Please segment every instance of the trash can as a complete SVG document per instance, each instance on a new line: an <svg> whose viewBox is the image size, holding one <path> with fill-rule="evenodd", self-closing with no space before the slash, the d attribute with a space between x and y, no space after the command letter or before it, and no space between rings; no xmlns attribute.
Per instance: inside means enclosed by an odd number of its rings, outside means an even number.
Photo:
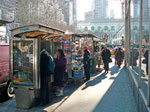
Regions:
<svg viewBox="0 0 150 112"><path fill-rule="evenodd" d="M93 73L94 71L94 58L91 58L90 61L90 72Z"/></svg>

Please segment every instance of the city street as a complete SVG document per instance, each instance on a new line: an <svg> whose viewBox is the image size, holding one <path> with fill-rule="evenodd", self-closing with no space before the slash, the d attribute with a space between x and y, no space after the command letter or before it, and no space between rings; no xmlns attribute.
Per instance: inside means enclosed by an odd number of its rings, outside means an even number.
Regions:
<svg viewBox="0 0 150 112"><path fill-rule="evenodd" d="M0 0L0 112L150 112L150 0ZM109 72L108 69L108 62L110 62L109 67ZM124 60L122 65L120 66L122 60Z"/></svg>
<svg viewBox="0 0 150 112"><path fill-rule="evenodd" d="M15 102L15 98L8 101L4 103L0 104L0 108L1 112L29 112L137 112L136 108L136 104L133 96L132 91L130 84L129 79L127 72L123 67L119 69L118 66L114 65L114 63L110 63L110 71L106 76L103 72L105 71L100 72L96 74L92 74L91 80L85 83L80 86L73 84L69 84L67 88L65 89L65 93L66 95L62 97L54 97L49 104L41 107L41 106L34 107L28 110L17 109L15 106L16 106Z"/></svg>

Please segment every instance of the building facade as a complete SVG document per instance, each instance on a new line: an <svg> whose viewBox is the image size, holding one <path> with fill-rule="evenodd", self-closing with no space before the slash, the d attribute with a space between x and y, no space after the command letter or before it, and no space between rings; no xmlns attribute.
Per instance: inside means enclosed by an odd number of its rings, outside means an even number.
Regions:
<svg viewBox="0 0 150 112"><path fill-rule="evenodd" d="M138 18L140 15L140 0L135 0L131 2L131 3L133 7L133 12L132 10L133 14L133 18ZM148 0L143 0L143 7L144 5L143 12L143 18L149 18L150 14L149 15L150 5L150 1Z"/></svg>
<svg viewBox="0 0 150 112"><path fill-rule="evenodd" d="M112 44L121 44L122 39L121 37L124 33L124 25L122 19L102 19L100 20L83 21L79 21L78 24L78 29L83 32L88 33L94 33L98 38L102 40L103 39L105 34L109 35L108 36L108 40L107 43Z"/></svg>

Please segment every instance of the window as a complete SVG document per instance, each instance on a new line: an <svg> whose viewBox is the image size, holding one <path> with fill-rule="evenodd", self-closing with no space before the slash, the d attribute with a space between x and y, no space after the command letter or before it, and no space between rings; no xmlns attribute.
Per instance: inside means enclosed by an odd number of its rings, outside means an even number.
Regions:
<svg viewBox="0 0 150 112"><path fill-rule="evenodd" d="M99 25L97 29L99 32L101 29L101 27Z"/></svg>
<svg viewBox="0 0 150 112"><path fill-rule="evenodd" d="M94 26L93 27L92 25L91 30L94 30Z"/></svg>
<svg viewBox="0 0 150 112"><path fill-rule="evenodd" d="M143 25L142 28L143 31L145 29Z"/></svg>
<svg viewBox="0 0 150 112"><path fill-rule="evenodd" d="M105 25L104 30L108 30L108 26L106 26Z"/></svg>
<svg viewBox="0 0 150 112"><path fill-rule="evenodd" d="M113 26L111 26L111 30L114 31L115 29L115 27Z"/></svg>
<svg viewBox="0 0 150 112"><path fill-rule="evenodd" d="M134 26L133 30L137 30L137 26Z"/></svg>

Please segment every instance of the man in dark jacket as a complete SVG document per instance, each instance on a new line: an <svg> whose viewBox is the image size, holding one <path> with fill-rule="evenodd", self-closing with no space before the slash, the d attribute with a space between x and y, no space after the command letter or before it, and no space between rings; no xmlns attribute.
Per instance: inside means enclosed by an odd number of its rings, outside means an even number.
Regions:
<svg viewBox="0 0 150 112"><path fill-rule="evenodd" d="M41 103L40 101L41 105L43 105L50 103L49 102L49 89L48 84L50 77L49 62L49 56L48 52L44 49L39 53L41 54L40 59L40 71L41 85L41 92L40 90L41 94Z"/></svg>
<svg viewBox="0 0 150 112"><path fill-rule="evenodd" d="M150 50L146 50L144 54L145 61L146 63L145 62L146 66L146 73L148 76L148 57L149 53L148 55L149 51Z"/></svg>
<svg viewBox="0 0 150 112"><path fill-rule="evenodd" d="M102 54L102 57L104 65L105 73L108 73L109 69L109 62L111 55L110 50L105 47L104 46L104 51L103 49L101 56Z"/></svg>
<svg viewBox="0 0 150 112"><path fill-rule="evenodd" d="M86 79L86 81L90 80L90 54L87 48L88 47L84 47L84 67Z"/></svg>

